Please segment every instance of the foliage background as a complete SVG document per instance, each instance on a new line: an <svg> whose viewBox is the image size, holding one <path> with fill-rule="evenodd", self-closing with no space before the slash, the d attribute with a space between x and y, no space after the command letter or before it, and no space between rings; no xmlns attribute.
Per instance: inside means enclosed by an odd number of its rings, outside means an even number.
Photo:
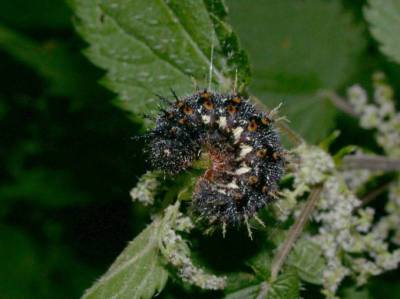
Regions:
<svg viewBox="0 0 400 299"><path fill-rule="evenodd" d="M9 299L28 298L77 298L103 273L132 237L142 230L150 219L147 211L137 204L132 204L128 192L146 168L141 143L133 138L144 130L141 124L115 105L113 94L97 83L104 73L92 65L80 52L86 46L73 28L71 10L63 0L0 0L0 7L0 279L0 298ZM272 106L282 101L293 126L311 142L316 142L333 130L340 129L342 134L332 146L333 150L349 143L355 143L374 149L378 149L369 133L358 129L356 121L338 111L318 94L322 90L335 90L341 93L345 87L356 81L370 87L370 75L377 70L383 70L398 94L400 87L400 66L381 54L377 42L370 36L362 9L366 1L299 1L295 0L275 1L258 1L230 0L228 4L231 12L229 19L249 54L253 75L250 90ZM246 237L239 234L225 240L201 238L196 246L202 254L200 258L220 270L228 269L231 262L240 257L252 255L252 248L237 248ZM398 270L372 280L367 286L373 298L400 297L400 287L396 284L400 277ZM185 298L185 291L169 283L161 298ZM306 298L319 298L318 291L307 285ZM215 257L214 250L225 257L223 264ZM197 297L210 297L209 293L198 292ZM354 294L343 294L349 298L356 298ZM377 200L376 208L383 210Z"/></svg>

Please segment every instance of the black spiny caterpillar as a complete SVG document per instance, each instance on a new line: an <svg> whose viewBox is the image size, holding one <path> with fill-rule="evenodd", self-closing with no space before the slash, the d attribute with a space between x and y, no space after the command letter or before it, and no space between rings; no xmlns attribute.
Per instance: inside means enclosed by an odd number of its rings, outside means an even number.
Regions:
<svg viewBox="0 0 400 299"><path fill-rule="evenodd" d="M193 195L192 207L195 214L212 224L233 225L238 224L254 216L257 211L273 199L273 193L277 188L277 183L282 175L284 162L282 156L283 152L279 138L272 125L270 116L264 112L257 112L254 106L246 99L236 94L220 94L205 90L181 99L178 98L158 116L155 127L148 135L150 160L154 168L165 171L170 174L176 174L190 167L194 161L199 158L202 153L207 153L212 164L197 181Z"/></svg>

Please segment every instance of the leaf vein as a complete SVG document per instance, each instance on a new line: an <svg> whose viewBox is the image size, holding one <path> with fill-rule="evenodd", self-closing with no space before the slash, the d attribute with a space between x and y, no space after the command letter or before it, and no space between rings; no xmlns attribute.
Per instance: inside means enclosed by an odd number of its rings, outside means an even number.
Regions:
<svg viewBox="0 0 400 299"><path fill-rule="evenodd" d="M211 62L208 58L206 53L201 48L198 43L193 40L186 28L179 17L171 7L165 3L165 0L159 0L167 9L171 16L174 16L178 22L178 23L181 28L183 33L187 39L192 45L195 50L197 51L201 58L205 61L206 65L210 65L212 63ZM214 64L213 67L214 72L218 79L221 84L225 81L224 77L221 73L216 67Z"/></svg>
<svg viewBox="0 0 400 299"><path fill-rule="evenodd" d="M154 242L157 236L157 234L153 234L149 240L147 244L140 252L123 264L122 264L107 275L107 274L100 279L99 283L95 285L92 289L89 289L86 295L88 296L105 283L114 277L122 271L131 265L140 258L147 253L149 249L155 245Z"/></svg>
<svg viewBox="0 0 400 299"><path fill-rule="evenodd" d="M181 73L185 74L187 76L191 76L193 75L189 73L184 70L184 69L179 67L179 66L166 56L161 55L152 48L148 43L133 32L127 32L119 22L102 8L101 5L98 5L99 9L106 15L111 18L113 22L121 33L138 42L145 46L149 51L162 61L166 62L169 65Z"/></svg>

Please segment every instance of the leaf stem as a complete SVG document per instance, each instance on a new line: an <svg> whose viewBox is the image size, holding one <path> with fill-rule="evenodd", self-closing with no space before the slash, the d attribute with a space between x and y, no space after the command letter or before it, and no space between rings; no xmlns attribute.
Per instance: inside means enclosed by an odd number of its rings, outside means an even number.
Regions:
<svg viewBox="0 0 400 299"><path fill-rule="evenodd" d="M268 294L269 285L265 280L264 282L260 284L260 289L259 293L256 298L257 299L266 299L267 294Z"/></svg>
<svg viewBox="0 0 400 299"><path fill-rule="evenodd" d="M328 90L323 90L319 92L319 96L329 99L332 104L337 108L343 112L353 117L357 117L359 116L354 110L350 104L343 98L341 97L336 93L332 91Z"/></svg>
<svg viewBox="0 0 400 299"><path fill-rule="evenodd" d="M369 155L346 155L343 159L343 167L346 169L365 169L372 170L391 171L395 171L400 170L400 159L397 159L383 156Z"/></svg>
<svg viewBox="0 0 400 299"><path fill-rule="evenodd" d="M260 287L260 291L256 299L265 299L267 295L268 291L268 285L272 283L276 280L281 269L284 264L287 257L304 228L307 223L310 216L313 211L315 206L324 185L317 185L311 192L307 200L305 205L296 221L290 229L288 233L287 237L285 241L279 249L273 260L271 268L271 274L269 282L263 282Z"/></svg>
<svg viewBox="0 0 400 299"><path fill-rule="evenodd" d="M322 190L322 185L314 188L309 195L305 205L299 216L296 221L290 229L287 238L285 242L276 255L272 264L271 271L271 276L270 280L273 281L277 278L280 270L284 264L285 260L297 239L300 235L304 228L311 214L314 209L316 203Z"/></svg>
<svg viewBox="0 0 400 299"><path fill-rule="evenodd" d="M283 265L285 260L287 256L291 250L294 244L303 230L314 208L317 201L322 190L322 184L314 188L311 192L307 200L305 205L296 221L290 229L287 237L284 243L275 256L272 264L270 281L274 281L278 276L280 270Z"/></svg>
<svg viewBox="0 0 400 299"><path fill-rule="evenodd" d="M386 191L391 184L392 183L391 181L382 185L368 193L363 197L361 199L361 203L360 208L366 206L380 195Z"/></svg>
<svg viewBox="0 0 400 299"><path fill-rule="evenodd" d="M304 141L302 137L288 126L284 121L278 121L276 124L279 129L287 135L289 140L291 141L294 146L298 146L304 143Z"/></svg>

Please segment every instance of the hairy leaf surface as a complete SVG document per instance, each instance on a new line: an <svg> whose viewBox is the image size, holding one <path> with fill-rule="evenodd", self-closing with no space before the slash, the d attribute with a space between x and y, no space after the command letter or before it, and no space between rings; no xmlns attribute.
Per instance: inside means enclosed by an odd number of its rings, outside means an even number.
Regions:
<svg viewBox="0 0 400 299"><path fill-rule="evenodd" d="M271 286L268 292L268 299L298 299L300 296L300 283L298 275L294 269L289 269L280 275L277 279Z"/></svg>
<svg viewBox="0 0 400 299"><path fill-rule="evenodd" d="M168 278L168 274L161 264L158 247L159 238L161 227L161 220L156 220L143 231L128 245L106 273L89 289L84 293L83 299L108 299L112 298L119 299L151 298L156 293L163 289Z"/></svg>
<svg viewBox="0 0 400 299"><path fill-rule="evenodd" d="M325 261L322 255L322 251L320 247L316 244L312 242L305 239L300 239L296 244L293 250L288 257L287 264L295 268L300 278L305 281L310 283L317 284L322 284L323 275L323 271L325 267Z"/></svg>
<svg viewBox="0 0 400 299"><path fill-rule="evenodd" d="M366 18L370 24L370 28L372 35L379 41L381 51L389 57L398 63L400 63L400 0L370 0L368 5L364 11Z"/></svg>
<svg viewBox="0 0 400 299"><path fill-rule="evenodd" d="M155 108L159 101L156 94L169 95L172 87L180 96L194 91L195 86L202 88L207 87L209 70L212 74L214 86L219 89L232 89L235 71L239 73L239 81L248 80L247 61L244 55L238 48L236 39L229 27L223 20L226 14L222 3L218 0L199 1L157 0L141 1L119 0L71 0L77 16L77 29L90 45L86 52L93 63L107 71L104 84L119 95L119 103L126 109L133 112L143 112ZM214 65L210 71L211 61Z"/></svg>
<svg viewBox="0 0 400 299"><path fill-rule="evenodd" d="M300 283L298 275L295 269L290 268L283 273L271 284L267 284L261 281L257 284L245 287L230 293L224 298L227 299L254 299L258 298L269 299L298 299L300 292Z"/></svg>

